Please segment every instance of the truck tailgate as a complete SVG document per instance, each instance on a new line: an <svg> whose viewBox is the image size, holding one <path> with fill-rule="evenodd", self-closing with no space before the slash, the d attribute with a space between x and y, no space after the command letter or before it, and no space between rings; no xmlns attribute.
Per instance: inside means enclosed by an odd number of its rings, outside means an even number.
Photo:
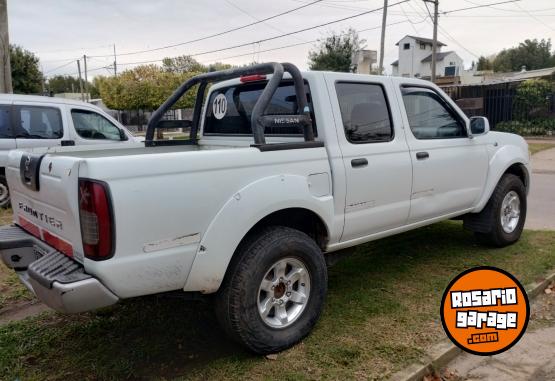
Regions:
<svg viewBox="0 0 555 381"><path fill-rule="evenodd" d="M10 151L6 175L10 191L15 223L30 233L67 255L74 257L78 262L83 262L83 254L80 230L78 208L78 173L81 159L74 157L32 153L19 150Z"/></svg>

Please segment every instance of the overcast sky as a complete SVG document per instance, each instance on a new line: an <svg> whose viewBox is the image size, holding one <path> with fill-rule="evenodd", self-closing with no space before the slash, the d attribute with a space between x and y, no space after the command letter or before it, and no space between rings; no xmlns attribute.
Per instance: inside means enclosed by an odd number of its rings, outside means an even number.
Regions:
<svg viewBox="0 0 555 381"><path fill-rule="evenodd" d="M250 23L309 3L314 0L194 0L8 0L10 41L36 53L40 58L44 73L50 76L56 74L76 74L76 64L70 61L84 54L91 56L112 55L114 43L118 54L118 70L134 67L129 63L161 59L168 56L199 53L249 43L243 47L194 57L202 63L221 62L240 64L256 61L291 61L303 69L307 69L307 53L315 44L309 42L325 36L332 31L341 31L350 27L360 30L374 28L360 33L368 49L379 50L381 15L379 11L327 26L261 43L252 42L354 15L383 6L383 0L325 0L281 17L219 37L158 51L126 55L128 53L184 42ZM488 55L517 44L527 38L552 38L555 42L555 0L522 0L518 2L484 8L448 13L440 17L439 40L447 44L443 51L454 50L463 58L467 67L481 55ZM412 0L389 8L388 23L398 23L388 27L386 36L385 67L390 72L390 63L397 59L398 51L395 43L407 34L432 38L432 27L423 0ZM440 0L440 12L499 2L503 0ZM112 56L90 58L88 64L90 76L109 73L104 67L114 62ZM264 50L296 44L302 45L266 52Z"/></svg>

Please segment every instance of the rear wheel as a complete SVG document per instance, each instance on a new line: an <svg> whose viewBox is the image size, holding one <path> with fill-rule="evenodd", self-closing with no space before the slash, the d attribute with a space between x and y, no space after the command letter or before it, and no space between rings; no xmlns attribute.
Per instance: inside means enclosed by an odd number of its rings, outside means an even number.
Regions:
<svg viewBox="0 0 555 381"><path fill-rule="evenodd" d="M0 176L0 208L6 208L10 206L10 197L9 190L5 176Z"/></svg>
<svg viewBox="0 0 555 381"><path fill-rule="evenodd" d="M263 229L249 237L241 246L232 263L216 298L216 312L221 323L230 336L254 352L261 354L274 353L289 348L307 335L311 330L320 316L327 290L327 269L321 250L311 238L302 232L286 227L276 226Z"/></svg>
<svg viewBox="0 0 555 381"><path fill-rule="evenodd" d="M505 174L499 182L483 212L482 218L489 220L491 224L490 231L486 232L477 232L476 235L481 242L498 247L506 246L518 241L522 233L526 217L527 206L526 191L525 187L520 178L511 174Z"/></svg>

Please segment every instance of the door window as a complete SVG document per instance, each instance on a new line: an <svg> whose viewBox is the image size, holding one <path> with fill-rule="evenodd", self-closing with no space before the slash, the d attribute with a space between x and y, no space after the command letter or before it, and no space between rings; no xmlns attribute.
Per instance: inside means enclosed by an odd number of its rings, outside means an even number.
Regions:
<svg viewBox="0 0 555 381"><path fill-rule="evenodd" d="M10 106L6 106L2 105L4 106L0 106L0 138L13 138L13 137L11 129Z"/></svg>
<svg viewBox="0 0 555 381"><path fill-rule="evenodd" d="M463 123L457 116L454 111L450 108L438 94L430 90L422 88L403 88L403 99L410 128L416 139L436 139L461 138L467 136Z"/></svg>
<svg viewBox="0 0 555 381"><path fill-rule="evenodd" d="M74 109L71 112L73 123L76 131L79 136L86 139L111 140L121 141L120 129L113 124L107 119L94 111Z"/></svg>
<svg viewBox="0 0 555 381"><path fill-rule="evenodd" d="M16 133L16 138L35 139L59 139L63 137L63 127L60 110L56 108L36 106L15 106L16 115L19 119L19 127Z"/></svg>
<svg viewBox="0 0 555 381"><path fill-rule="evenodd" d="M382 86L376 84L340 82L336 84L336 91L338 98L345 135L348 141L354 144L390 141L393 137L393 131L389 109Z"/></svg>

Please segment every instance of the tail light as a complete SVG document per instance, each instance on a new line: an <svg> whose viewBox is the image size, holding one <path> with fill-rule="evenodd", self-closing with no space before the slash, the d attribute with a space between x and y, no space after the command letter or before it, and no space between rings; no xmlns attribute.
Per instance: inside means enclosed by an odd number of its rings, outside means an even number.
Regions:
<svg viewBox="0 0 555 381"><path fill-rule="evenodd" d="M111 203L108 186L106 183L94 180L84 179L79 179L79 206L81 233L85 258L86 257L93 260L104 260L112 257L114 250L114 224Z"/></svg>

